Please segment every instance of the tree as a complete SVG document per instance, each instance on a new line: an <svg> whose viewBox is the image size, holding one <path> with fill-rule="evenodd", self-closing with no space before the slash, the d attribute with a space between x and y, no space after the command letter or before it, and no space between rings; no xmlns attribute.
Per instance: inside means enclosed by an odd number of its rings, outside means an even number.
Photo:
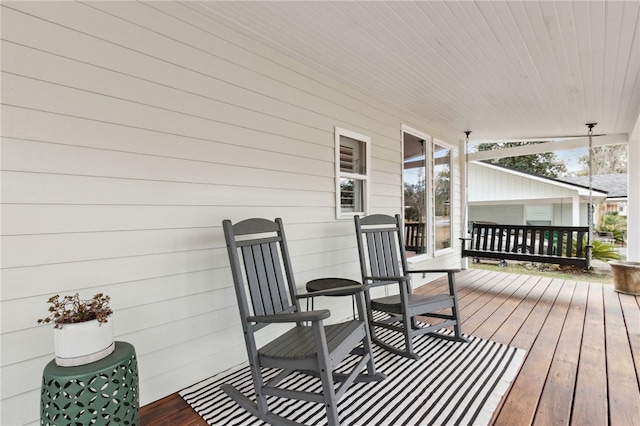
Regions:
<svg viewBox="0 0 640 426"><path fill-rule="evenodd" d="M425 188L424 181L422 178L418 183L414 184L407 183L405 182L404 186L405 220L409 222L425 222Z"/></svg>
<svg viewBox="0 0 640 426"><path fill-rule="evenodd" d="M542 153L496 159L486 160L489 163L521 171L554 178L564 175L567 171L565 164L560 160L556 156L553 152ZM492 150L537 144L543 142L504 142L500 143L484 143L477 146L478 151L488 151Z"/></svg>
<svg viewBox="0 0 640 426"><path fill-rule="evenodd" d="M599 225L598 230L604 232L611 232L613 235L616 242L621 243L624 241L625 236L627 233L627 220L625 216L621 216L616 212L610 212L601 216Z"/></svg>
<svg viewBox="0 0 640 426"><path fill-rule="evenodd" d="M446 170L442 171L436 176L435 187L435 192L434 196L435 200L435 212L436 216L448 216L449 212L450 196L450 174L448 168Z"/></svg>
<svg viewBox="0 0 640 426"><path fill-rule="evenodd" d="M593 175L615 174L627 173L627 152L626 145L613 145L593 148L592 162L592 171ZM589 153L579 158L578 162L582 165L582 169L577 172L577 176L585 176L589 174Z"/></svg>

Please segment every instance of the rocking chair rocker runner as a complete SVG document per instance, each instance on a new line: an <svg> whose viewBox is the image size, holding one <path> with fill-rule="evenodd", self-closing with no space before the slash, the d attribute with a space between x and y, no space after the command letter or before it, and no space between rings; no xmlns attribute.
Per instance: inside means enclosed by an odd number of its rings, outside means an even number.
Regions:
<svg viewBox="0 0 640 426"><path fill-rule="evenodd" d="M296 287L281 219L273 221L262 219L248 219L234 225L228 220L223 220L223 225L255 392L255 402L228 383L220 387L237 403L255 416L272 425L297 424L269 410L267 396L272 396L310 401L325 404L329 426L338 425L337 402L353 382L384 380L385 376L376 372L362 294L365 287L360 285L297 295ZM322 321L330 317L328 309L301 312L299 299L324 295L347 295L349 290L356 296L359 318L336 324L324 325ZM322 391L317 393L284 387L283 380L290 375L302 373L318 377L322 385ZM290 323L294 326L259 349L256 345L256 331L275 323ZM359 359L348 374L336 374L335 369L351 354L358 355ZM279 370L272 379L264 378L263 373L264 368Z"/></svg>
<svg viewBox="0 0 640 426"><path fill-rule="evenodd" d="M406 259L401 220L400 216L372 215L361 218L355 215L355 223L363 283L370 288L393 285L398 286L398 294L380 298L371 299L370 290L365 293L373 342L389 351L410 358L419 359L418 355L414 352L412 337L425 334L436 337L462 342L469 342L462 334L455 285L455 274L459 270L409 270ZM449 290L447 294L431 295L418 295L412 293L410 273L447 273ZM390 345L379 338L376 333L376 328L384 328L404 334L404 349ZM441 322L426 326L418 324L416 316L436 318ZM454 335L444 334L436 331L451 326L454 330ZM388 314L382 319L374 319L372 311L378 311ZM447 308L451 310L450 314L446 312Z"/></svg>

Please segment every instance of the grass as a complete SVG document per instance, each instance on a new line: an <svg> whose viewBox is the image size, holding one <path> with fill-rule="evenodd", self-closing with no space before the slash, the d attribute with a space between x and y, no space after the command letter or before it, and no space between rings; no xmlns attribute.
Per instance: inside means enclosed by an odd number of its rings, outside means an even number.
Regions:
<svg viewBox="0 0 640 426"><path fill-rule="evenodd" d="M503 267L498 266L497 262L486 261L484 260L480 263L475 263L469 262L469 268L501 272L530 275L547 277L559 279L579 281L594 282L606 284L613 284L613 279L611 273L603 273L597 270L591 271L583 271L576 268L566 267L559 267L559 265L520 263L509 261L507 266Z"/></svg>

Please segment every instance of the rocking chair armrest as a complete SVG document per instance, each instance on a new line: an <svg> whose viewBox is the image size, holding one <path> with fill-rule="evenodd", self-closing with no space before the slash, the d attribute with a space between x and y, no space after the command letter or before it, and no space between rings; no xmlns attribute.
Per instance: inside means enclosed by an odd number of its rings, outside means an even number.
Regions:
<svg viewBox="0 0 640 426"><path fill-rule="evenodd" d="M418 273L448 273L452 272L454 273L461 272L461 269L422 269L418 270L409 270L408 272L409 274Z"/></svg>
<svg viewBox="0 0 640 426"><path fill-rule="evenodd" d="M351 285L347 286L330 289L315 291L310 292L296 295L296 298L301 299L319 296L335 296L352 295L356 293L361 292L368 289L369 285Z"/></svg>
<svg viewBox="0 0 640 426"><path fill-rule="evenodd" d="M251 322L262 323L281 323L296 322L317 321L326 319L330 317L330 311L326 309L302 312L296 312L284 314L264 315L250 316L246 319Z"/></svg>
<svg viewBox="0 0 640 426"><path fill-rule="evenodd" d="M364 279L366 281L386 281L385 283L381 283L371 282L365 284L370 287L375 287L381 285L387 285L388 280L392 282L396 281L398 282L407 281L410 279L409 275L405 275L401 276L365 276Z"/></svg>

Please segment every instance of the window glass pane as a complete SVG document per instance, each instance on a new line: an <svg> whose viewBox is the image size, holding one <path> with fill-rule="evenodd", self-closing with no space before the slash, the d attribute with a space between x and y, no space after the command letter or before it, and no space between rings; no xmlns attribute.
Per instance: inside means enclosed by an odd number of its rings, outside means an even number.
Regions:
<svg viewBox="0 0 640 426"><path fill-rule="evenodd" d="M336 126L335 131L335 156L336 178L336 218L345 219L356 214L368 214L368 196L369 178L368 161L371 138Z"/></svg>
<svg viewBox="0 0 640 426"><path fill-rule="evenodd" d="M451 150L436 144L434 146L434 190L435 230L435 245L437 250L448 248L451 246L451 182L450 178L451 168Z"/></svg>
<svg viewBox="0 0 640 426"><path fill-rule="evenodd" d="M354 179L340 178L340 192L341 210L343 213L362 212L364 211L364 200L363 181Z"/></svg>
<svg viewBox="0 0 640 426"><path fill-rule="evenodd" d="M404 192L404 210L405 244L408 255L421 253L425 253L427 241L426 234L426 213L427 209L426 190L426 167L424 147L425 142L418 138L405 134L404 141L404 151L405 157L403 170Z"/></svg>
<svg viewBox="0 0 640 426"><path fill-rule="evenodd" d="M340 171L346 173L365 174L366 172L365 155L365 143L342 135L340 137Z"/></svg>

